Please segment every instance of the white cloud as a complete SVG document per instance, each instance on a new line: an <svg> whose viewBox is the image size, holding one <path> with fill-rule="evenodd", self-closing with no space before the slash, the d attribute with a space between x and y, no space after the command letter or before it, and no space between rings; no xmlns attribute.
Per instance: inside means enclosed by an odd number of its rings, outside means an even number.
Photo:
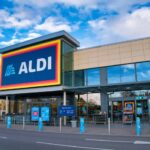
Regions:
<svg viewBox="0 0 150 150"><path fill-rule="evenodd" d="M16 43L18 43L22 40L18 39L11 39L13 40L5 41L1 41L0 43L1 47L3 47L15 44Z"/></svg>
<svg viewBox="0 0 150 150"><path fill-rule="evenodd" d="M133 64L129 64L127 65L123 65L120 67L124 68L129 69L134 69L134 65Z"/></svg>
<svg viewBox="0 0 150 150"><path fill-rule="evenodd" d="M17 43L23 42L28 40L36 38L40 36L42 36L38 33L31 32L30 34L29 32L26 38L25 37L19 38L17 38L15 34L12 39L8 41L1 41L0 44L1 47L4 47L16 44Z"/></svg>
<svg viewBox="0 0 150 150"><path fill-rule="evenodd" d="M94 8L98 8L98 4L102 1L100 0L56 0L57 2L65 4L66 6L70 6L81 7L93 8L96 9Z"/></svg>
<svg viewBox="0 0 150 150"><path fill-rule="evenodd" d="M150 75L150 71L145 71L147 72L139 72L139 76L145 79L149 79Z"/></svg>
<svg viewBox="0 0 150 150"><path fill-rule="evenodd" d="M132 6L137 4L140 5L141 3L141 5L146 3L150 1L148 0L109 0L109 3L107 0L106 5L108 6L106 6L109 10L113 10L119 12L120 13L124 13L130 10L131 10L131 8Z"/></svg>
<svg viewBox="0 0 150 150"><path fill-rule="evenodd" d="M148 36L150 35L150 31L148 31L150 25L149 24L150 16L149 18L150 10L145 8L136 10L130 14L126 12L134 10L130 8L136 4L143 4L150 1L148 0L127 0L123 1L119 0L68 0L30 0L30 2L27 0L9 0L14 4L12 8L5 8L5 10L0 10L0 28L11 29L16 29L14 30L21 33L21 29L32 29L38 32L42 33L51 32L55 32L61 30L65 30L74 33L75 30L79 33L74 35L79 35L79 39L81 42L82 47L95 46L95 45L104 44L110 42L115 42L123 40ZM105 14L104 16L110 19L106 20L99 18L95 20L90 20L89 22L90 28L86 26L86 19L96 17L93 14L91 9L96 9L102 12L101 17ZM63 17L62 11L70 13L75 13L74 17L67 18L66 21ZM78 23L73 24L74 20L72 20L76 15L80 18L85 18L83 23L82 19L77 21L82 23L76 24ZM113 11L119 12L117 16L109 16L106 14ZM19 42L17 37L18 35L14 36L10 42L11 43L15 43ZM71 11L71 9L67 9L70 7L77 7L78 13L75 11ZM91 29L96 33L92 37ZM60 4L61 9L58 9L58 5L55 4ZM45 21L41 23L41 19L45 19ZM52 16L45 18L51 13ZM88 31L88 34L83 33ZM4 36L1 33L0 36ZM91 41L91 37L93 38ZM20 42L23 40L22 38ZM97 15L98 18L98 12Z"/></svg>
<svg viewBox="0 0 150 150"><path fill-rule="evenodd" d="M5 36L1 33L0 32L0 37L4 37Z"/></svg>
<svg viewBox="0 0 150 150"><path fill-rule="evenodd" d="M83 38L83 35L78 38L77 39L80 43L80 48L78 49L82 49L94 46L99 45L99 41L95 40L95 37L91 38L93 36L91 35L87 36L89 35L85 36L85 34Z"/></svg>
<svg viewBox="0 0 150 150"><path fill-rule="evenodd" d="M131 9L132 6L138 4L143 4L149 2L149 0L123 0L125 1L119 0L43 0L30 0L30 2L26 0L9 0L19 5L24 6L28 6L26 5L36 8L43 8L50 7L52 5L57 4L61 4L66 6L69 7L71 6L72 7L88 9L96 9L100 10L100 11L104 9L105 10L113 10L122 13L122 12L126 12Z"/></svg>
<svg viewBox="0 0 150 150"><path fill-rule="evenodd" d="M100 41L101 44L104 44L110 42L114 42L131 39L145 37L149 37L150 35L150 29L149 31L150 23L150 9L148 8L143 8L135 11L130 14L129 13L125 15L119 16L106 20L102 19L92 20L88 22L90 26L94 32L97 36L97 37Z"/></svg>
<svg viewBox="0 0 150 150"><path fill-rule="evenodd" d="M22 5L26 5L34 7L40 7L40 8L44 7L48 7L53 4L60 3L58 4L63 4L67 6L83 7L93 8L97 8L99 3L102 1L100 0L43 0L45 1L41 0L30 0L30 2L29 2L26 0L10 0L16 3L17 4Z"/></svg>
<svg viewBox="0 0 150 150"><path fill-rule="evenodd" d="M13 28L18 29L22 29L22 28L24 29L30 27L38 22L41 19L38 17L33 17L31 20L30 15L29 13L27 17L27 13L25 17L25 12L20 11L20 14L19 12L12 14L9 12L5 10L0 10L0 27L3 28L9 29Z"/></svg>
<svg viewBox="0 0 150 150"><path fill-rule="evenodd" d="M45 21L45 22L36 26L35 27L36 30L48 31L49 32L54 32L62 30L64 30L68 32L71 32L71 28L67 22L63 21L62 22L59 18L53 17L48 17Z"/></svg>
<svg viewBox="0 0 150 150"><path fill-rule="evenodd" d="M27 38L24 39L27 40L28 40L36 38L41 36L41 34L33 32L30 32L27 37Z"/></svg>

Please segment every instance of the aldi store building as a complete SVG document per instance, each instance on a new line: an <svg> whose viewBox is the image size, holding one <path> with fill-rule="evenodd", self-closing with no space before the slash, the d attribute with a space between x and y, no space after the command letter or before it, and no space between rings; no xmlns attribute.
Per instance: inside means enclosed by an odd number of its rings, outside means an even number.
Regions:
<svg viewBox="0 0 150 150"><path fill-rule="evenodd" d="M11 46L4 48L0 50L1 55L0 60L0 119L3 119L5 115L20 116L25 116L27 121L32 121L32 109L45 107L49 108L49 118L47 121L51 124L57 124L58 117L58 107L63 105L66 106L75 106L76 114L75 119L79 120L79 117L84 117L87 123L98 123L105 122L109 116L113 122L128 123L134 123L136 116L140 116L142 122L150 122L150 38L146 38L137 40L129 41L83 49L78 50L79 42L70 35L64 31L61 31L56 33L51 34ZM71 117L64 118L64 126L68 123Z"/></svg>

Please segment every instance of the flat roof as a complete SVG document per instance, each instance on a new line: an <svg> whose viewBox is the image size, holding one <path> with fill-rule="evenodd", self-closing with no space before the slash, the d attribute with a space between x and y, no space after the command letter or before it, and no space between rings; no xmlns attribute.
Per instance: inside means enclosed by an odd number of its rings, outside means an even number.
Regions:
<svg viewBox="0 0 150 150"><path fill-rule="evenodd" d="M2 53L13 50L23 47L36 43L48 40L51 40L63 37L63 38L67 40L72 44L77 47L79 47L79 45L80 45L78 41L65 31L63 30L58 32L57 32L46 35L33 39L29 40L19 43L6 47L0 49L0 53Z"/></svg>

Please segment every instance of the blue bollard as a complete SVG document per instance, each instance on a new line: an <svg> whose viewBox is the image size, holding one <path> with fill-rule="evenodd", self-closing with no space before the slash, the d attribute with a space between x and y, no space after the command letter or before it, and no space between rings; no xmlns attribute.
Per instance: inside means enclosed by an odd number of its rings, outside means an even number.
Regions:
<svg viewBox="0 0 150 150"><path fill-rule="evenodd" d="M43 122L41 116L38 121L38 131L42 131L43 129Z"/></svg>
<svg viewBox="0 0 150 150"><path fill-rule="evenodd" d="M141 135L141 122L139 117L136 117L136 135L139 136Z"/></svg>
<svg viewBox="0 0 150 150"><path fill-rule="evenodd" d="M7 128L10 129L11 128L12 120L11 122L11 117L9 115L7 118Z"/></svg>
<svg viewBox="0 0 150 150"><path fill-rule="evenodd" d="M84 118L80 118L80 132L81 134L85 132L85 123Z"/></svg>

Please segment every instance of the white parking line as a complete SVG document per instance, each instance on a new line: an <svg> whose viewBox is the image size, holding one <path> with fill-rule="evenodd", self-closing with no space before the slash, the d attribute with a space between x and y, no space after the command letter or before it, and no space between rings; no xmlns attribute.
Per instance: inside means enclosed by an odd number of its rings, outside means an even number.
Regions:
<svg viewBox="0 0 150 150"><path fill-rule="evenodd" d="M64 147L74 148L83 149L96 150L113 150L111 149L97 148L91 147L84 147L71 145L67 145L61 144L52 143L40 142L40 141L35 143L40 144L42 144L55 146Z"/></svg>
<svg viewBox="0 0 150 150"><path fill-rule="evenodd" d="M135 141L134 144L150 144L150 141Z"/></svg>
<svg viewBox="0 0 150 150"><path fill-rule="evenodd" d="M119 140L115 141L117 140L113 140L99 139L90 139L86 138L85 140L87 141L91 141L102 142L106 142L119 143L132 143L133 145L133 142L129 141L121 141Z"/></svg>
<svg viewBox="0 0 150 150"><path fill-rule="evenodd" d="M0 135L0 139L7 139L7 137L1 136Z"/></svg>

